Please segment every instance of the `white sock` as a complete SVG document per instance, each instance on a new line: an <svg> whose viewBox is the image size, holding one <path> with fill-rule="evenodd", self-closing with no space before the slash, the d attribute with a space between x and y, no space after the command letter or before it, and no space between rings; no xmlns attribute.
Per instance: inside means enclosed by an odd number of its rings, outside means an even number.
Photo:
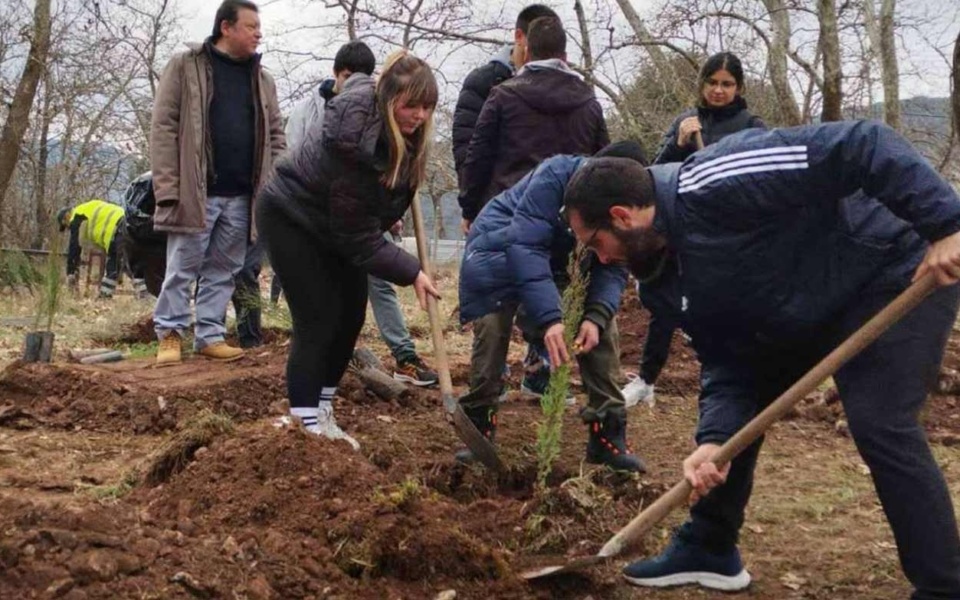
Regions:
<svg viewBox="0 0 960 600"><path fill-rule="evenodd" d="M316 429L318 417L318 409L313 407L293 407L291 410L291 414L299 419L307 430Z"/></svg>
<svg viewBox="0 0 960 600"><path fill-rule="evenodd" d="M322 403L324 402L331 403L337 391L337 387L325 387L321 389L319 401Z"/></svg>

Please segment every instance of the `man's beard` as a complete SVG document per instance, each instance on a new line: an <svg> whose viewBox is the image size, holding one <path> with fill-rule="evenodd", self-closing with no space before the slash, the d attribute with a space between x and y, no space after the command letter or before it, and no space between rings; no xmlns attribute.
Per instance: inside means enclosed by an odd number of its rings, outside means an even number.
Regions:
<svg viewBox="0 0 960 600"><path fill-rule="evenodd" d="M627 230L612 229L614 234L623 245L625 250L626 258L624 262L629 271L640 281L652 279L657 276L662 268L666 252L666 246L664 237L652 228L639 228Z"/></svg>

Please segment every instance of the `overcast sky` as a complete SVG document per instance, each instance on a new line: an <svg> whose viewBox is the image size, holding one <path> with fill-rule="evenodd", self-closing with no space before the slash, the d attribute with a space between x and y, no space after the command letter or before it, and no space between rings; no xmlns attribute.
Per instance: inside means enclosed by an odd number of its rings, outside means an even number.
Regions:
<svg viewBox="0 0 960 600"><path fill-rule="evenodd" d="M950 46L960 27L960 0L901 0L897 6L898 13L912 17L922 16L933 23L924 27L923 38L915 31L903 31L903 47L900 53L900 63L902 75L901 96L905 98L916 96L949 96L949 67L924 38L944 47ZM271 49L282 42L286 50L308 51L331 58L340 44L346 41L345 34L338 31L307 36L284 34L300 25L331 22L339 16L339 9L324 9L321 1L295 0L274 0L260 2L265 41L263 48L264 63L273 70L278 68L276 52L271 57ZM217 3L213 0L180 0L190 38L199 41L210 34ZM484 56L492 52L493 48L466 48L446 59L440 68L448 79L458 81L475 65L485 60ZM306 80L329 73L332 62L301 67L294 79ZM642 16L669 0L634 0L634 5ZM489 9L491 5L500 6L501 2L476 0L477 10ZM546 0L548 4L566 10L569 3ZM504 30L501 34L491 33L490 37L510 38L510 31ZM450 83L446 95L450 96L450 89L456 90L456 83ZM525 2L516 2L519 8Z"/></svg>

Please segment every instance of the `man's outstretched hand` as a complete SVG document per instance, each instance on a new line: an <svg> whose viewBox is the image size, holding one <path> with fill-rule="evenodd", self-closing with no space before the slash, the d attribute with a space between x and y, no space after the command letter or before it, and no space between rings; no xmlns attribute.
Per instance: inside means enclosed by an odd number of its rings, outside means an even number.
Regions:
<svg viewBox="0 0 960 600"><path fill-rule="evenodd" d="M932 244L928 250L924 259L915 274L913 280L917 280L932 271L940 285L945 286L954 284L960 281L960 232L957 232Z"/></svg>

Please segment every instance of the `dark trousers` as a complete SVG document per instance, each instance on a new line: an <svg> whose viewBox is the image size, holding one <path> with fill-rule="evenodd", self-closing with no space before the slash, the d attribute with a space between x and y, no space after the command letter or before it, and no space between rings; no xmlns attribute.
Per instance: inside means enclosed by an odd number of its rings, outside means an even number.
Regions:
<svg viewBox="0 0 960 600"><path fill-rule="evenodd" d="M262 241L258 241L248 245L243 266L235 277L235 288L232 299L237 321L237 333L240 346L244 348L249 348L260 346L263 342L261 321L262 303L260 292L259 277L261 271L264 251Z"/></svg>
<svg viewBox="0 0 960 600"><path fill-rule="evenodd" d="M322 388L336 387L347 368L365 319L367 298L367 274L321 245L315 236L289 219L280 211L262 201L258 215L258 226L273 268L280 278L293 321L292 339L287 366L288 397L291 407L314 407L318 404Z"/></svg>
<svg viewBox="0 0 960 600"><path fill-rule="evenodd" d="M673 334L678 324L673 320L656 314L652 310L640 364L640 377L648 384L654 384L658 378L666 362L669 355Z"/></svg>
<svg viewBox="0 0 960 600"><path fill-rule="evenodd" d="M536 329L528 325L522 314L517 316L518 308L514 306L484 316L474 322L470 375L470 391L459 399L465 409L495 405L503 389L503 373L509 347L514 317L524 334L524 339L531 344L542 344L542 337ZM582 414L585 421L601 420L609 412L623 412L624 401L615 380L620 368L619 357L619 337L615 318L601 334L599 344L590 352L577 357L581 375L590 400Z"/></svg>
<svg viewBox="0 0 960 600"><path fill-rule="evenodd" d="M870 470L883 509L894 533L904 573L915 588L914 600L960 599L960 540L951 498L941 472L931 453L918 415L937 376L945 344L956 317L960 286L940 289L834 375L855 444ZM680 529L682 534L720 551L735 544L753 482L753 472L762 439L733 460L727 482L691 508L691 519ZM769 403L792 384L813 364L813 360L782 360L765 362L757 379L756 396ZM862 299L842 317L836 333L830 341L833 347L894 298L890 294L875 294Z"/></svg>

